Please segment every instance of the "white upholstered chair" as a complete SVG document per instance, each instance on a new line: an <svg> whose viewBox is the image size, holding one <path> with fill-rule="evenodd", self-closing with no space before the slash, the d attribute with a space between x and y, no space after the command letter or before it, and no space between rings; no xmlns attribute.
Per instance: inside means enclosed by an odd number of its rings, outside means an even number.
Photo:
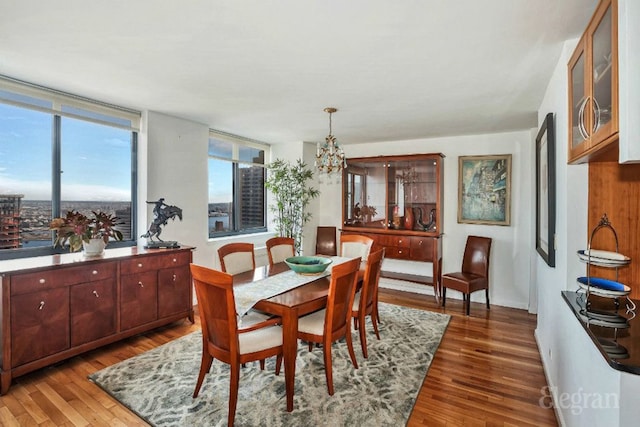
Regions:
<svg viewBox="0 0 640 427"><path fill-rule="evenodd" d="M254 245L251 243L230 243L219 248L218 253L222 271L232 275L255 269L255 264Z"/></svg>

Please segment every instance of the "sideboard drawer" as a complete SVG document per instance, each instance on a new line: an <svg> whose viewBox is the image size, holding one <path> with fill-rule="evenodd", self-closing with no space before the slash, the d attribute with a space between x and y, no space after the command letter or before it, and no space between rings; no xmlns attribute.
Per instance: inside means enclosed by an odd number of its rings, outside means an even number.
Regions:
<svg viewBox="0 0 640 427"><path fill-rule="evenodd" d="M117 262L103 262L87 268L87 266L69 267L39 272L13 275L11 279L11 295L20 295L42 290L74 285L76 284L101 280L116 277L117 266Z"/></svg>
<svg viewBox="0 0 640 427"><path fill-rule="evenodd" d="M429 237L419 237L411 236L411 259L419 261L433 261L433 257L434 239Z"/></svg>

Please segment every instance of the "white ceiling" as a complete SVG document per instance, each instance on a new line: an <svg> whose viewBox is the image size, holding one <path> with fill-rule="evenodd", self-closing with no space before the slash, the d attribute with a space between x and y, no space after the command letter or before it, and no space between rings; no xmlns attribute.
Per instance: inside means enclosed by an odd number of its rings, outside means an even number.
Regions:
<svg viewBox="0 0 640 427"><path fill-rule="evenodd" d="M323 140L328 132L328 115L322 109L332 105L340 110L333 115L333 132L342 144L509 131L537 127L537 110L565 39L580 37L598 0L182 0L55 0L1 0L0 5L0 74L134 109L156 111L201 122L213 128L270 143Z"/></svg>

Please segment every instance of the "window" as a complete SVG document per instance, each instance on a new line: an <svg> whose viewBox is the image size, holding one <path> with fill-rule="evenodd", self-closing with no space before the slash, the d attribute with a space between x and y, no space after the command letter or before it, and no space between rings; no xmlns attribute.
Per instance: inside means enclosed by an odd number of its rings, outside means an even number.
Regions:
<svg viewBox="0 0 640 427"><path fill-rule="evenodd" d="M110 243L110 247L135 244L136 238L135 215L137 130L140 114L132 111L6 78L0 78L0 259L34 256L64 251L52 248L52 232L48 229L51 218L65 215L68 210L77 210L86 214L99 210L116 215L120 218L124 241Z"/></svg>
<svg viewBox="0 0 640 427"><path fill-rule="evenodd" d="M210 238L236 234L243 234L266 231L266 196L264 183L266 178L265 155L268 146L211 130L209 141L208 160L209 181L208 214L208 232Z"/></svg>

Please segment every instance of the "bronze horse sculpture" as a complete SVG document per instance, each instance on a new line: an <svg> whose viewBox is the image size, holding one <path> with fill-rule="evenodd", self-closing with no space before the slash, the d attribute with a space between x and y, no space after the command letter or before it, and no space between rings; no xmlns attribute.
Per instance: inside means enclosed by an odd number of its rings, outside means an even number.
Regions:
<svg viewBox="0 0 640 427"><path fill-rule="evenodd" d="M168 205L164 203L164 198L162 198L157 201L153 202L146 201L148 203L156 205L153 210L155 216L153 222L151 223L147 232L140 236L147 238L151 241L153 241L154 237L160 242L164 241L159 237L162 231L161 227L167 225L169 219L174 220L176 217L182 220L182 209L173 205Z"/></svg>

